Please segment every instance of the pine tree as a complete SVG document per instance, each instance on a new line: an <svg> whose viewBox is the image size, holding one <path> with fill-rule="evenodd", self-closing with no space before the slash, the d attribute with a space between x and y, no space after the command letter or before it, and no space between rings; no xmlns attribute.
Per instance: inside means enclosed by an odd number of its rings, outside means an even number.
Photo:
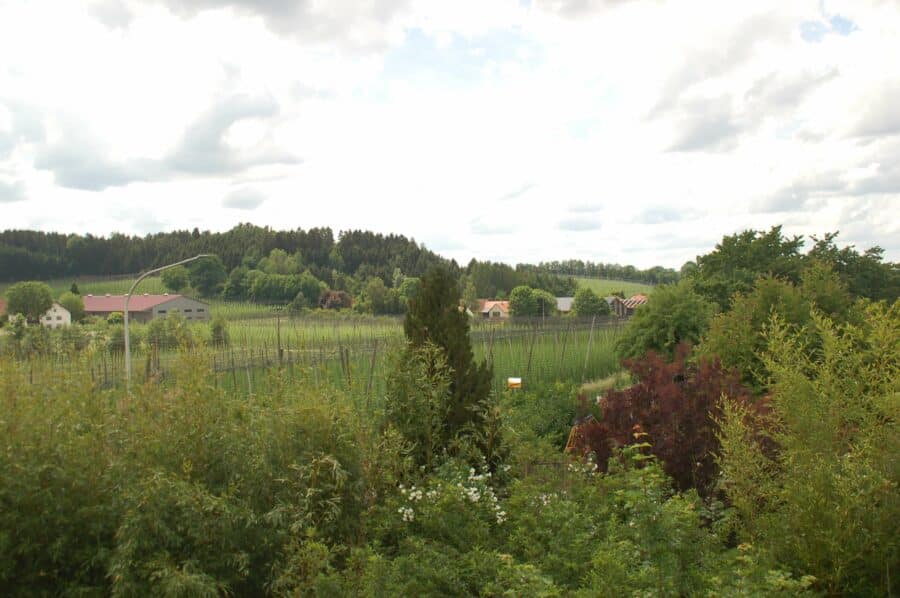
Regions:
<svg viewBox="0 0 900 598"><path fill-rule="evenodd" d="M460 301L460 292L456 281L447 269L438 266L432 268L423 276L420 290L412 297L404 325L404 330L412 351L418 349L430 342L438 346L446 353L447 363L452 369L450 389L451 396L444 429L445 438L450 441L472 425L476 434L482 434L490 408L488 401L491 391L492 368L484 362L476 365L470 341L468 318Z"/></svg>

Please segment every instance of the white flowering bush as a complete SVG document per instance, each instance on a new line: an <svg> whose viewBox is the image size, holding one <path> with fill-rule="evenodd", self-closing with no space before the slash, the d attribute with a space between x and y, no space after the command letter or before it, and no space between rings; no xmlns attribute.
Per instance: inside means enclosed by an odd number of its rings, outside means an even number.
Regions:
<svg viewBox="0 0 900 598"><path fill-rule="evenodd" d="M508 518L508 513L493 483L494 475L485 468L476 469L457 461L451 461L438 469L436 473L415 484L400 484L395 495L386 502L379 531L383 543L390 544L405 536L416 535L460 549L467 549L473 546L494 546L497 529L505 524Z"/></svg>

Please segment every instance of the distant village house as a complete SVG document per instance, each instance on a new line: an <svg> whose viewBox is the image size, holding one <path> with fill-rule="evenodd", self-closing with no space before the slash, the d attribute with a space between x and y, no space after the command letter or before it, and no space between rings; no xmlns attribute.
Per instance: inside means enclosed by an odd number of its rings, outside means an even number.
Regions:
<svg viewBox="0 0 900 598"><path fill-rule="evenodd" d="M54 302L52 306L40 319L41 325L48 328L53 329L71 325L71 313L64 307L58 303Z"/></svg>
<svg viewBox="0 0 900 598"><path fill-rule="evenodd" d="M509 318L510 314L508 301L484 300L480 300L480 313L482 318L487 319L504 319Z"/></svg>
<svg viewBox="0 0 900 598"><path fill-rule="evenodd" d="M209 304L177 294L166 294L160 295L144 294L132 296L129 302L129 319L139 322L147 322L155 318L164 317L172 313L178 313L187 320L206 320L210 319ZM124 313L126 295L107 295L103 296L83 295L86 316L91 315L104 318L115 312Z"/></svg>

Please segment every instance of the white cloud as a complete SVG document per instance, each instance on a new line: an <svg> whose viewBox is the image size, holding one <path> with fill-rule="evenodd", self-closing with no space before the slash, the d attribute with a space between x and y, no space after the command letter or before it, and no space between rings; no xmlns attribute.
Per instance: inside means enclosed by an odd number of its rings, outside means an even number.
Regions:
<svg viewBox="0 0 900 598"><path fill-rule="evenodd" d="M0 182L0 196L28 199L4 214L4 226L100 233L151 231L153 227L225 229L245 219L279 228L325 226L405 233L463 264L473 257L514 262L572 258L676 266L710 249L723 234L786 222L793 234L851 230L858 245L883 244L890 259L900 259L891 209L865 212L900 202L896 75L883 58L900 55L900 14L895 2L762 0L738 5L710 0L677 4L653 1L447 2L283 2L279 0L97 0L85 3L10 0L0 6ZM822 25L814 42L803 38L806 22ZM97 207L85 218L85 202Z"/></svg>

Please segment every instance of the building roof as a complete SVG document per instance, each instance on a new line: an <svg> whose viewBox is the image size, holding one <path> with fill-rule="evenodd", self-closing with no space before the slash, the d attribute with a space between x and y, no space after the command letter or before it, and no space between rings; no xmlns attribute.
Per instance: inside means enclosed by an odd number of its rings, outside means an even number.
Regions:
<svg viewBox="0 0 900 598"><path fill-rule="evenodd" d="M88 295L84 295L83 298L86 313L95 313L120 312L124 311L125 299L126 295L108 295L102 296ZM142 295L133 295L129 303L129 312L137 312L148 311L157 306L182 297L182 295L176 294L169 294L157 295L146 294Z"/></svg>
<svg viewBox="0 0 900 598"><path fill-rule="evenodd" d="M0 299L0 315L4 314L6 313L7 305L5 300L1 296Z"/></svg>
<svg viewBox="0 0 900 598"><path fill-rule="evenodd" d="M63 306L58 302L54 301L50 309L49 308L45 314L48 313L54 309L52 308L57 308L68 314L70 314L69 310Z"/></svg>
<svg viewBox="0 0 900 598"><path fill-rule="evenodd" d="M641 294L637 294L627 299L623 302L626 308L635 308L648 302L648 296Z"/></svg>
<svg viewBox="0 0 900 598"><path fill-rule="evenodd" d="M481 313L486 313L492 310L494 306L498 307L504 312L509 312L509 301L487 300L480 300L480 309Z"/></svg>
<svg viewBox="0 0 900 598"><path fill-rule="evenodd" d="M571 311L574 299L574 297L556 297L557 311L564 313Z"/></svg>

